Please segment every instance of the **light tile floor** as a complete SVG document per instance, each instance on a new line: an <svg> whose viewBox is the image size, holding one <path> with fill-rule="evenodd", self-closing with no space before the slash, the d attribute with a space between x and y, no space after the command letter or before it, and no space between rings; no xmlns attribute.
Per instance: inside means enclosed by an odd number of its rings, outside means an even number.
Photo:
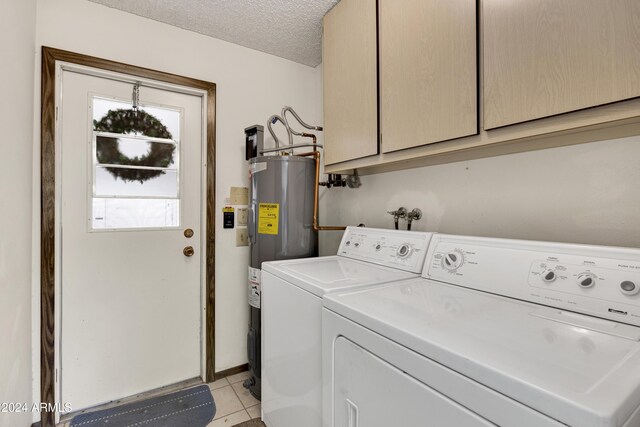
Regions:
<svg viewBox="0 0 640 427"><path fill-rule="evenodd" d="M256 417L260 417L261 411L260 406L260 402L251 395L248 390L244 388L242 384L245 379L249 378L249 372L243 372L216 381L209 384L216 406L216 413L214 419L207 427L230 427Z"/></svg>

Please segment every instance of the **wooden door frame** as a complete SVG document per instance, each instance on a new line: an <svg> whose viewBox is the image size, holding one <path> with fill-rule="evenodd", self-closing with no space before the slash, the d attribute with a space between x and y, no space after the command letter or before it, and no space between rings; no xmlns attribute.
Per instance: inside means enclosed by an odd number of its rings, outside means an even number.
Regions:
<svg viewBox="0 0 640 427"><path fill-rule="evenodd" d="M215 140L216 133L215 108L216 84L209 82L113 61L43 46L42 52L41 99L41 262L40 353L40 401L54 408L55 400L55 259L56 225L55 210L56 108L55 104L56 68L57 61L70 63L203 90L207 93L206 140L206 218L205 222L206 266L205 270L206 320L206 382L215 381L215 343L214 339L215 323L215 285L214 281L215 227ZM55 412L42 411L41 423L42 427L55 427Z"/></svg>

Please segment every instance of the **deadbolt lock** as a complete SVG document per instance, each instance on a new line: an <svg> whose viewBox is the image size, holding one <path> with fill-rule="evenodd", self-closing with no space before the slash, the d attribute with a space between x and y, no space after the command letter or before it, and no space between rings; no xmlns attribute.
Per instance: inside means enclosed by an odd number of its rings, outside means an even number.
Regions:
<svg viewBox="0 0 640 427"><path fill-rule="evenodd" d="M194 248L191 246L187 246L183 249L183 253L186 257L190 257L194 255Z"/></svg>
<svg viewBox="0 0 640 427"><path fill-rule="evenodd" d="M188 228L184 230L184 235L186 238L190 238L193 237L194 233L193 229L189 228Z"/></svg>

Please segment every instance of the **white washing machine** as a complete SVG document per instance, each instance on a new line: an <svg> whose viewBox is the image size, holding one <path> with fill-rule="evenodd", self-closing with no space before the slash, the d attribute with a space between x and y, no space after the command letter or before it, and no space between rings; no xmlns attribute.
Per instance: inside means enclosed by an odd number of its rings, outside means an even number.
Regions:
<svg viewBox="0 0 640 427"><path fill-rule="evenodd" d="M330 294L324 299L323 320L324 427L453 426L568 426L587 427L640 427L640 249L617 248L453 236L437 234L431 240L422 278L390 284L374 288Z"/></svg>
<svg viewBox="0 0 640 427"><path fill-rule="evenodd" d="M322 425L321 321L322 299L326 293L366 287L416 278L421 272L431 234L427 233L352 227L348 227L343 236L336 256L269 262L262 264L262 418L268 427L318 427Z"/></svg>

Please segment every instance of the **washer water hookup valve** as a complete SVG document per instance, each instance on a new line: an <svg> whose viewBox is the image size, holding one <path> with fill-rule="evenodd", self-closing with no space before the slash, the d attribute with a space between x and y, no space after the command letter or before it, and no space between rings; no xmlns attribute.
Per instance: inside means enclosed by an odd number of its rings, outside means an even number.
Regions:
<svg viewBox="0 0 640 427"><path fill-rule="evenodd" d="M394 218L395 229L398 230L399 228L399 219L402 218L407 218L407 212L406 208L402 207L401 207L394 211L388 211L387 213L393 216Z"/></svg>
<svg viewBox="0 0 640 427"><path fill-rule="evenodd" d="M407 226L407 230L411 230L412 221L416 220L420 220L422 217L422 212L419 208L414 208L411 212L407 213L407 220L408 224Z"/></svg>

